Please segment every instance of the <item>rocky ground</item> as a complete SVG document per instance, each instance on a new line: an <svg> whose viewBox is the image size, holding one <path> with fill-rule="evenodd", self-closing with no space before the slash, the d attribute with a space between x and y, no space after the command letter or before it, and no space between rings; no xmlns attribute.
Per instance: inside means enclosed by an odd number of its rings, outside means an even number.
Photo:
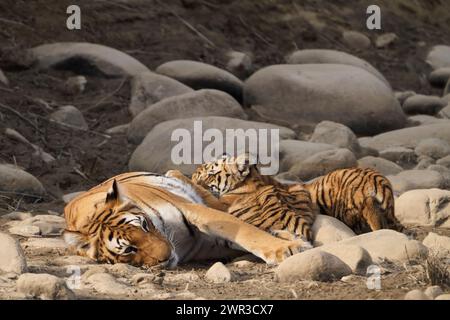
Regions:
<svg viewBox="0 0 450 320"><path fill-rule="evenodd" d="M1 1L0 7L0 298L87 299L110 298L139 299L415 299L449 299L450 203L450 9L447 1L382 1L382 31L370 31L365 28L367 1L214 1L187 0L173 1L82 1L82 30L70 31L65 28L66 10L71 1ZM176 127L193 131L193 120L203 120L203 128L280 128L280 179L308 180L338 168L358 166L376 168L391 180L396 194L396 215L408 228L405 234L385 230L358 236L334 218L319 217L313 228L316 248L290 258L277 268L270 268L248 256L238 261L209 262L181 266L174 270L136 268L125 265L99 265L69 253L59 236L64 227L63 208L74 192L81 192L118 173L130 170L164 172L177 166L170 164L171 134ZM189 176L195 166L183 165L176 167Z"/></svg>

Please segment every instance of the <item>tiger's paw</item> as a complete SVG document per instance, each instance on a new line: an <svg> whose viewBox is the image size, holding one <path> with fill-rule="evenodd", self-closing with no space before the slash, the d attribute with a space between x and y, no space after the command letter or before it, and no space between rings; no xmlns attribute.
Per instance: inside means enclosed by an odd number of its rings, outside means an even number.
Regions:
<svg viewBox="0 0 450 320"><path fill-rule="evenodd" d="M274 266L279 264L287 258L293 255L303 251L304 241L297 240L293 241L283 241L279 244L265 251L261 257L268 265Z"/></svg>

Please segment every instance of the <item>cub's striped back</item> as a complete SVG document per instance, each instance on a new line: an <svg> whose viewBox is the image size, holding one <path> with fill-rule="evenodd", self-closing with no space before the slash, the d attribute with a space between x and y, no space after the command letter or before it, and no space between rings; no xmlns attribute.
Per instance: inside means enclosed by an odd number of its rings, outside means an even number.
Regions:
<svg viewBox="0 0 450 320"><path fill-rule="evenodd" d="M316 179L309 183L305 183L304 186L310 192L312 200L320 213L332 216L342 221L351 228L358 234L385 228L389 228L401 231L403 228L395 216L394 211L394 197L392 187L388 179L373 169L367 168L351 168L337 170Z"/></svg>
<svg viewBox="0 0 450 320"><path fill-rule="evenodd" d="M301 185L284 186L271 177L261 175L256 166L249 163L247 154L236 157L226 157L200 166L192 176L192 181L210 190L217 195L222 202L228 204L228 213L263 230L268 231L278 237L290 239L299 237L310 242L312 237L311 228L316 216L313 210L309 192Z"/></svg>

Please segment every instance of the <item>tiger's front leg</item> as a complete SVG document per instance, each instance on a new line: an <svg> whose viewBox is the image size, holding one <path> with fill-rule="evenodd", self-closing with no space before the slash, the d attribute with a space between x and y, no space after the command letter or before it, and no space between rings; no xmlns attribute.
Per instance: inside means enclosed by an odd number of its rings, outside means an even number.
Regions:
<svg viewBox="0 0 450 320"><path fill-rule="evenodd" d="M218 199L212 194L201 186L194 183L182 173L178 170L168 170L165 175L169 177L178 179L187 185L190 185L202 198L205 202L208 207L218 210L226 212L228 209L228 205L222 202Z"/></svg>
<svg viewBox="0 0 450 320"><path fill-rule="evenodd" d="M197 227L200 231L213 237L216 237L228 241L232 244L235 244L235 248L249 252L262 259L269 265L275 265L281 262L288 257L304 250L304 241L301 240L289 241L277 238L227 213L202 206L198 204L185 203L180 206L183 208L183 214L188 222Z"/></svg>

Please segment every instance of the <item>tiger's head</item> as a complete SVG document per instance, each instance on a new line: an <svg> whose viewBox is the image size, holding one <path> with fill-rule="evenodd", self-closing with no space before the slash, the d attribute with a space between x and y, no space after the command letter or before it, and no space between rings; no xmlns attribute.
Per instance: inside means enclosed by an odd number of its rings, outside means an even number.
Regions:
<svg viewBox="0 0 450 320"><path fill-rule="evenodd" d="M151 266L159 264L172 264L176 258L171 244L166 237L157 230L145 212L129 199L123 197L118 183L114 180L103 205L97 206L97 211L92 220L83 228L82 232L65 230L64 238L69 247L79 255L88 257L101 263L127 263L137 266L144 265Z"/></svg>
<svg viewBox="0 0 450 320"><path fill-rule="evenodd" d="M258 172L257 169L256 164L250 164L250 155L246 153L235 157L224 155L216 160L199 166L193 174L191 179L195 183L209 189L217 198L243 185L247 178L253 174Z"/></svg>

